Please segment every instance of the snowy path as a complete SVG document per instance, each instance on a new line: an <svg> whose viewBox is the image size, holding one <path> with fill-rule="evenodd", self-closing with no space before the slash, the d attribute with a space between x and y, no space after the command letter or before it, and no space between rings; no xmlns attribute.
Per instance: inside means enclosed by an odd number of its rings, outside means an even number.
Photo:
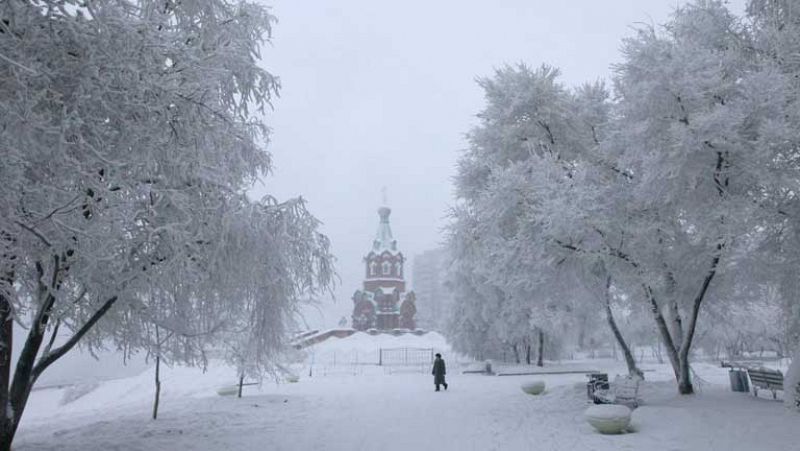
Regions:
<svg viewBox="0 0 800 451"><path fill-rule="evenodd" d="M518 386L526 377L494 377L478 375L450 375L450 391L434 393L429 374L385 374L377 370L360 376L334 376L307 378L295 384L270 385L241 399L216 397L167 399L158 422L149 421L147 404L127 408L123 415L112 406L76 417L36 418L23 425L16 451L41 450L244 450L527 450L688 450L741 449L782 450L797 437L798 415L784 410L779 403L729 392L722 386L708 386L702 395L687 399L674 396L672 383L652 384L643 391L650 404L637 410L634 421L638 432L619 436L604 436L594 433L581 416L586 405L583 375L535 376L548 382L547 394L537 397L523 395ZM711 375L721 381L724 372ZM45 433L44 425L53 427Z"/></svg>
<svg viewBox="0 0 800 451"><path fill-rule="evenodd" d="M273 394L251 395L243 399L212 397L203 399L171 400L163 405L163 411L158 422L148 421L146 407L142 406L135 415L100 421L85 416L75 421L58 420L55 434L22 434L19 450L36 449L80 450L85 449L161 449L184 450L196 449L201 442L206 449L279 450L341 449L358 450L431 449L438 444L444 449L510 449L503 444L512 439L531 436L518 430L531 427L525 418L531 416L532 399L521 393L517 379L466 375L451 376L449 391L434 392L430 376L418 374L374 375L356 377L332 376L272 387ZM37 421L30 428L38 431L43 422ZM582 380L582 375L571 379Z"/></svg>

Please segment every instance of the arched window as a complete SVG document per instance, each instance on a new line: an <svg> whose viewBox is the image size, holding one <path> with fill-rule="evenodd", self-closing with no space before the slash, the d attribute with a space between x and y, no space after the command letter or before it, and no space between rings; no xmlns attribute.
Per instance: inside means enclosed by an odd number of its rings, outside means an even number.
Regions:
<svg viewBox="0 0 800 451"><path fill-rule="evenodd" d="M373 276L377 275L377 263L374 261L372 261L369 265L369 270L370 276Z"/></svg>
<svg viewBox="0 0 800 451"><path fill-rule="evenodd" d="M395 273L398 277L402 277L402 265L400 262L396 262L395 265Z"/></svg>
<svg viewBox="0 0 800 451"><path fill-rule="evenodd" d="M384 261L382 265L382 271L383 275L389 275L391 271L391 265L388 261Z"/></svg>

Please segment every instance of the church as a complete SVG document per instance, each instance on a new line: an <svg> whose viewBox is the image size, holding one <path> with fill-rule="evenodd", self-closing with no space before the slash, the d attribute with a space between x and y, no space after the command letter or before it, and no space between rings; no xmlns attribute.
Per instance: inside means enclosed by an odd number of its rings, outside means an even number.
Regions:
<svg viewBox="0 0 800 451"><path fill-rule="evenodd" d="M353 328L362 331L370 329L384 330L416 328L414 317L416 313L415 296L413 291L406 293L406 283L404 277L404 268L405 258L398 248L397 242L393 237L389 220L391 209L385 206L378 209L379 221L377 232L370 251L364 258L365 270L365 278L363 282L363 289L356 291L353 296L354 308L352 318Z"/></svg>

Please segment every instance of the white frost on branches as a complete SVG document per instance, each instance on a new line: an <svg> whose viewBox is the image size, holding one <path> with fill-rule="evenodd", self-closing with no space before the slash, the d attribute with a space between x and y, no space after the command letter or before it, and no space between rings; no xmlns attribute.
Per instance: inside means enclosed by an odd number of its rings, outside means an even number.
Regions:
<svg viewBox="0 0 800 451"><path fill-rule="evenodd" d="M720 1L700 0L677 9L668 23L659 27L643 27L622 43L623 62L615 67L613 101L601 83L570 89L557 82L558 71L552 68L505 67L480 83L487 97L480 124L470 134L470 146L460 158L456 185L459 203L453 214L450 242L455 260L453 277L470 281L474 292L498 291L497 303L464 299L451 323L456 334L463 317L478 317L469 310L495 304L490 330L498 339L555 323L554 313L570 322L599 306L579 289L597 290L597 284L576 281L603 267L616 303L623 298L650 312L682 393L692 393L689 356L698 339L710 337L702 325L709 311L747 312L766 322L780 322L783 342L797 340L796 295L798 232L800 177L800 101L800 62L800 9L795 1L752 2L744 19L734 16ZM759 296L753 303L744 293Z"/></svg>
<svg viewBox="0 0 800 451"><path fill-rule="evenodd" d="M6 325L0 343L9 349L11 320L30 329L12 380L8 367L0 372L0 403L15 414L3 426L3 448L9 444L34 381L51 363L79 343L94 350L110 340L126 353L142 349L167 359L194 364L205 364L205 350L212 345L244 358L248 366L258 373L272 365L287 323L301 296L330 287L332 260L327 239L317 231L319 222L305 210L303 200L251 202L244 194L253 182L270 171L270 156L264 149L268 128L259 118L277 92L278 80L259 66L259 48L269 37L274 19L262 5L235 0L181 0L33 1L11 0L0 3L0 151L0 320Z"/></svg>

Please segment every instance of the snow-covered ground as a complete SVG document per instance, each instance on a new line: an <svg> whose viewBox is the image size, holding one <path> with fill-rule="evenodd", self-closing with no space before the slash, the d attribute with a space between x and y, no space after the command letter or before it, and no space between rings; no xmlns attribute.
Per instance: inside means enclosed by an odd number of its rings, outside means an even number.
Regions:
<svg viewBox="0 0 800 451"><path fill-rule="evenodd" d="M149 420L152 394L152 370L135 377L67 388L35 391L19 433L16 450L103 450L411 450L587 450L788 450L797 443L800 414L786 410L779 401L729 391L727 371L710 364L695 364L699 394L689 397L677 396L666 365L644 365L648 370L641 394L645 404L634 412L634 432L619 436L597 435L582 417L587 405L584 374L499 377L458 373L455 363L450 366L449 391L434 393L430 373L413 367L406 371L361 364L358 372L314 372L308 378L307 363L297 368L302 375L298 383L266 383L260 387L246 387L244 399L217 396L216 389L236 381L232 370L216 365L204 374L196 369L176 368L164 370L162 408L158 421ZM372 338L357 336L317 345L317 358L338 349L367 349ZM546 393L536 397L523 394L519 385L533 378L546 381ZM570 363L570 367L582 364L614 373L624 369L620 362L596 360ZM401 344L412 337L381 337L383 347ZM430 336L429 346L446 352L446 345L435 336Z"/></svg>

